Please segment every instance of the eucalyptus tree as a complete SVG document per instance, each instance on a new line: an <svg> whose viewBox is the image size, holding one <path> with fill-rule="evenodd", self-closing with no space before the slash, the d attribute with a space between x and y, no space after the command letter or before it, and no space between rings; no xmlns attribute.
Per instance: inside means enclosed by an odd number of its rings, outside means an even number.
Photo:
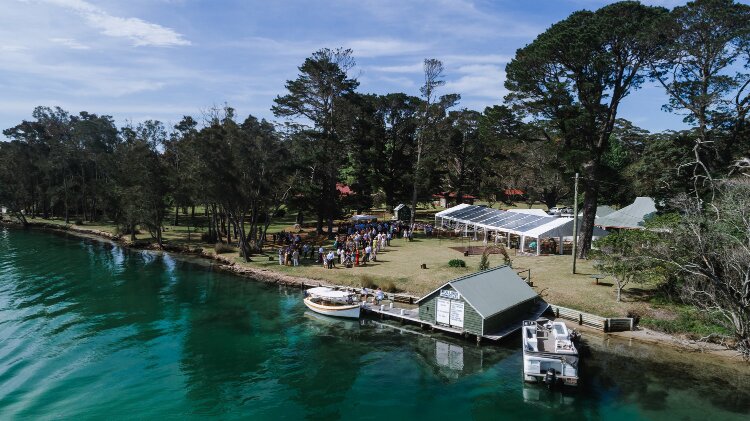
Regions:
<svg viewBox="0 0 750 421"><path fill-rule="evenodd" d="M696 194L713 184L713 175L718 172L723 173L732 160L740 158L750 147L746 124L750 102L750 74L747 70L750 59L750 6L729 0L697 0L676 8L671 13L669 23L662 28L667 36L657 60L652 63L650 75L663 86L670 99L664 107L670 111L686 112L686 121L694 125L695 131L692 158L684 164L691 167L695 182L694 190Z"/></svg>
<svg viewBox="0 0 750 421"><path fill-rule="evenodd" d="M36 170L34 163L34 156L32 146L19 140L12 140L8 142L0 142L0 203L7 208L8 213L15 216L23 225L27 225L25 212L34 206L36 185L35 187Z"/></svg>
<svg viewBox="0 0 750 421"><path fill-rule="evenodd" d="M191 116L183 116L182 120L174 126L172 131L164 144L163 157L167 170L167 175L170 188L170 193L175 211L173 225L179 226L179 209L190 205L194 208L194 189L193 176L190 170L190 155L193 150L193 143L197 134L197 123Z"/></svg>
<svg viewBox="0 0 750 421"><path fill-rule="evenodd" d="M669 235L663 237L663 241L649 243L652 256L672 268L682 281L682 298L712 318L718 318L722 325L726 326L734 336L734 345L746 359L750 358L750 178L741 176L716 183L716 194L710 206L706 206L705 201L692 195L683 194L676 197L674 206L681 211L676 223L667 224Z"/></svg>
<svg viewBox="0 0 750 421"><path fill-rule="evenodd" d="M24 121L15 127L4 130L4 134L10 138L28 144L31 148L29 152L35 157L34 166L35 170L32 174L33 191L35 204L40 204L45 217L60 207L67 224L70 220L72 208L76 202L74 195L75 172L76 162L79 156L76 145L72 136L72 118L68 112L58 107L36 107L32 113L33 121ZM36 215L38 206L34 206L30 209L32 217Z"/></svg>
<svg viewBox="0 0 750 421"><path fill-rule="evenodd" d="M123 128L121 132L122 141L118 145L115 152L117 161L116 191L119 204L119 211L115 216L115 220L123 234L129 234L132 240L136 239L135 235L139 226L147 229L152 238L156 240L159 246L163 245L162 234L163 224L167 209L167 196L169 187L167 183L166 167L160 154L159 149L166 138L166 130L161 122L149 120L134 127L130 126Z"/></svg>
<svg viewBox="0 0 750 421"><path fill-rule="evenodd" d="M644 142L643 151L625 170L627 177L632 183L633 189L642 195L654 198L657 203L669 205L670 200L678 195L690 192L693 188L692 175L682 169L683 165L691 159L693 143L691 130L686 132L669 132L650 134Z"/></svg>
<svg viewBox="0 0 750 421"><path fill-rule="evenodd" d="M111 116L101 116L83 111L72 119L72 131L71 138L75 141L78 184L77 182L79 207L83 220L97 220L111 209L113 199L111 195L113 178L112 168L114 168L113 155L114 149L119 141L117 128Z"/></svg>
<svg viewBox="0 0 750 421"><path fill-rule="evenodd" d="M612 4L595 11L578 11L552 26L524 48L519 49L506 69L506 86L510 92L506 99L537 118L549 120L561 137L569 162L583 173L583 217L579 244L581 257L586 257L590 249L596 210L599 199L602 157L609 148L609 143L621 101L644 81L644 70L656 55L659 43L658 30L667 13L666 9L645 6L637 2L626 1Z"/></svg>
<svg viewBox="0 0 750 421"><path fill-rule="evenodd" d="M428 180L432 177L429 172L433 167L424 164L425 157L433 158L432 153L437 153L434 148L439 142L440 125L445 123L445 118L449 109L456 105L460 99L459 95L451 94L438 97L436 89L445 85L443 63L436 59L425 59L423 63L424 83L420 88L423 101L420 122L420 126L418 131L416 149L413 155L413 161L414 167L412 177L411 216L409 224L413 224L416 216L416 206L422 190L425 185L430 185Z"/></svg>
<svg viewBox="0 0 750 421"><path fill-rule="evenodd" d="M414 187L409 185L411 180L414 167L410 157L417 148L417 141L420 115L420 111L424 105L420 98L401 93L393 93L379 97L379 115L383 118L384 135L375 167L375 176L382 188L387 206L394 207L399 203L409 201Z"/></svg>
<svg viewBox="0 0 750 421"><path fill-rule="evenodd" d="M336 186L343 160L341 154L343 139L337 129L345 111L350 106L349 99L360 83L354 78L350 77L348 73L355 65L351 50L339 48L334 50L325 48L317 51L299 67L299 74L296 79L287 81L285 86L288 92L284 95L276 97L272 109L275 116L298 120L296 130L304 132L309 141L309 146L305 152L310 157L307 175L319 196L309 198L314 204L317 215L317 233L323 233L323 219L327 220L329 236L333 229L333 219L337 211L337 191Z"/></svg>
<svg viewBox="0 0 750 421"><path fill-rule="evenodd" d="M237 124L232 120L224 120L224 138L228 145L228 169L227 178L221 181L227 183L228 193L220 198L220 202L236 232L241 255L246 261L250 261L250 254L261 250L267 229L271 222L273 215L285 201L288 196L291 186L289 182L293 175L286 149L271 123L249 115L242 124Z"/></svg>
<svg viewBox="0 0 750 421"><path fill-rule="evenodd" d="M352 188L353 194L339 195L337 206L343 210L354 209L358 212L372 207L374 194L382 187L377 172L384 164L382 157L386 134L379 97L373 94L355 94L349 96L349 105L340 120L337 130L342 140L343 148L338 155L347 162L339 170L340 180Z"/></svg>
<svg viewBox="0 0 750 421"><path fill-rule="evenodd" d="M465 195L469 193L475 193L479 190L479 186L484 173L482 163L485 151L479 131L479 127L482 114L474 110L462 109L448 113L448 120L450 125L444 134L444 152L441 162L444 163L445 173L444 177L445 183L443 187L447 190L456 192L457 202L462 203Z"/></svg>
<svg viewBox="0 0 750 421"><path fill-rule="evenodd" d="M524 122L522 116L509 107L496 105L485 109L479 123L479 130L483 152L483 171L480 192L483 199L494 202L500 197L507 197L503 191L507 189L519 189L524 191L528 201L541 201L550 208L556 206L559 200L567 196L570 190L566 175L570 172L561 156L562 143L557 132L544 121Z"/></svg>

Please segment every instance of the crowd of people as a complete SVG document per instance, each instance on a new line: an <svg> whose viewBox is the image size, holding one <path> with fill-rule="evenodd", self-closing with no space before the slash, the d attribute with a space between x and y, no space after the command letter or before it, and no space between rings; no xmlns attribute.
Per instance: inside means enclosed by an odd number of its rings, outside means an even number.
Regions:
<svg viewBox="0 0 750 421"><path fill-rule="evenodd" d="M371 262L376 262L379 255L391 245L391 241L397 238L412 240L415 228L401 222L384 222L370 221L338 225L338 233L335 238L332 247L327 248L322 245L317 246L311 242L302 240L301 235L283 231L273 235L273 241L280 246L278 250L278 265L297 266L304 260L312 260L318 264L322 264L324 268L332 269L339 265L346 268L351 268L357 266L365 266Z"/></svg>

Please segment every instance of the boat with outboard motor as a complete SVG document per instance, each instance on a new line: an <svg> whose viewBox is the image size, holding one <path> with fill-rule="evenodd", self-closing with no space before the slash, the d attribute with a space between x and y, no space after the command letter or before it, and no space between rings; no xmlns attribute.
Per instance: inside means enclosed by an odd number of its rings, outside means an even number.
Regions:
<svg viewBox="0 0 750 421"><path fill-rule="evenodd" d="M575 345L579 338L578 332L574 330L570 331L563 322L544 319L533 321L524 321L522 327L523 364L524 380L531 382L542 382L551 387L560 384L574 386L578 385L578 366L579 358L578 351Z"/></svg>
<svg viewBox="0 0 750 421"><path fill-rule="evenodd" d="M328 316L359 319L361 308L355 293L347 291L342 291L327 287L315 287L305 291L304 303L311 311Z"/></svg>

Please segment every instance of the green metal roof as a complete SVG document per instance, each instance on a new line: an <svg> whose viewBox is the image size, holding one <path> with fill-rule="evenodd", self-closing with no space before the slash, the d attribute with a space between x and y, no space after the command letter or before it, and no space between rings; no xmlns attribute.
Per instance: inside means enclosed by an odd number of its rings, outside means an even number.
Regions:
<svg viewBox="0 0 750 421"><path fill-rule="evenodd" d="M418 303L448 285L460 293L469 304L485 319L521 303L537 297L537 293L509 266L502 266L469 275L450 281L434 291L420 299Z"/></svg>

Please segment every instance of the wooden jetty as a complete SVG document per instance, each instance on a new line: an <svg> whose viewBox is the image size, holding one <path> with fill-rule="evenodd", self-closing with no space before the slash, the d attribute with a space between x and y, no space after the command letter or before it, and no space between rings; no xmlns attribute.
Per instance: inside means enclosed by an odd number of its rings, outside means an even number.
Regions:
<svg viewBox="0 0 750 421"><path fill-rule="evenodd" d="M462 330L441 325L429 323L424 321L419 318L419 311L418 307L400 307L394 306L394 301L389 301L388 303L379 305L369 302L363 303L362 309L365 314L369 314L382 319L387 319L396 320L405 323L411 323L419 326L423 328L428 328L432 330L438 330L459 335L465 334Z"/></svg>
<svg viewBox="0 0 750 421"><path fill-rule="evenodd" d="M419 308L415 306L398 306L397 303L391 300L384 300L382 304L378 305L372 302L366 302L362 304L362 312L376 318L391 320L420 326L423 329L428 329L432 331L441 331L450 334L469 338L474 337L478 344L483 339L494 341L498 341L512 334L521 328L521 320L516 324L512 324L499 331L480 335L473 334L456 328L426 321L419 318ZM540 313L541 306L534 309L534 314ZM546 309L546 302L544 306Z"/></svg>

